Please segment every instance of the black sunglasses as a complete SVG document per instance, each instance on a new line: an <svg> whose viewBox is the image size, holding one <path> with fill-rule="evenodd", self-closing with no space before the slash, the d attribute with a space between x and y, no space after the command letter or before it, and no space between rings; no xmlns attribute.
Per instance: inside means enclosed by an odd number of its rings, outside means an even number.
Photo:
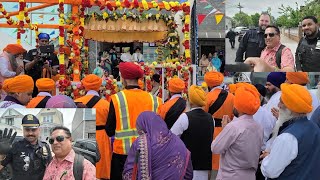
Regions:
<svg viewBox="0 0 320 180"><path fill-rule="evenodd" d="M64 141L65 138L69 138L70 137L58 136L54 139L55 138L50 138L49 141L50 144L53 144L55 139L57 142L61 142Z"/></svg>
<svg viewBox="0 0 320 180"><path fill-rule="evenodd" d="M273 37L278 33L266 33L265 35L264 33L264 38L267 38L269 34L269 37Z"/></svg>

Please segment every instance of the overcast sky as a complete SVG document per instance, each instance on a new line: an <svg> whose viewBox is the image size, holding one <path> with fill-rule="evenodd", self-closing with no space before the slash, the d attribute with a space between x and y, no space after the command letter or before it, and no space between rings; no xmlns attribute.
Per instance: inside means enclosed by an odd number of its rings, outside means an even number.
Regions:
<svg viewBox="0 0 320 180"><path fill-rule="evenodd" d="M240 1L241 6L245 7L243 9L242 7L242 12L249 14L249 15L257 13L261 13L263 11L267 11L268 7L271 7L271 15L275 17L276 18L280 16L278 7L279 8L283 4L285 7L290 6L294 8L295 10L296 6L295 2L297 2L299 6L304 5L306 0L271 0L267 1L253 0L227 0L225 4L226 6L226 15L230 17L233 17L237 12L238 14L239 10L237 7Z"/></svg>

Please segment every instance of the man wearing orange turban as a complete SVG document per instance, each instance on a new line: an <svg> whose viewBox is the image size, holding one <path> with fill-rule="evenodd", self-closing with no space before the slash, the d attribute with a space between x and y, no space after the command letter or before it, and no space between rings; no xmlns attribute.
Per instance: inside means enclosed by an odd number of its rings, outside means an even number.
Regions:
<svg viewBox="0 0 320 180"><path fill-rule="evenodd" d="M106 124L104 129L109 137L116 136L113 145L113 150L111 164L112 169L111 170L110 179L122 179L123 165L125 162L131 146L133 141L137 138L138 134L136 125L136 121L139 114L145 111L152 111L158 114L159 107L162 103L161 99L145 91L141 90L138 84L138 79L143 77L144 73L140 66L131 62L127 62L119 64L119 70L121 74L121 78L125 89L111 96L110 106ZM101 156L106 156L105 154L101 154Z"/></svg>
<svg viewBox="0 0 320 180"><path fill-rule="evenodd" d="M320 134L319 127L314 123L308 120L306 114L312 112L312 98L307 89L300 85L283 83L280 88L282 92L279 104L279 118L273 132L272 138L273 142L270 150L267 150L263 156L264 158L261 165L261 170L265 177L279 179L294 179L297 177L303 177L303 179L318 179L320 176L320 172L317 168L320 164L320 148L319 144L320 140Z"/></svg>
<svg viewBox="0 0 320 180"><path fill-rule="evenodd" d="M224 81L224 77L222 73L218 72L212 72L207 72L204 77L205 82L207 83L209 92L206 97L206 104L204 108L205 111L211 114L215 121L216 122L214 132L214 137L215 139L222 130L221 126L221 122L223 117L223 115L227 115L232 118L233 117L234 95L226 91L220 86L223 82ZM212 169L216 171L219 169L219 155L214 154L212 160Z"/></svg>
<svg viewBox="0 0 320 180"><path fill-rule="evenodd" d="M47 101L52 97L53 92L55 89L56 88L54 80L47 78L41 78L36 81L36 87L38 88L39 92L39 94L35 97L28 103L26 107L29 108L45 108L46 106Z"/></svg>
<svg viewBox="0 0 320 180"><path fill-rule="evenodd" d="M23 53L27 51L20 45L18 44L9 44L3 49L3 53L1 54L0 55L0 83L3 83L5 79L16 76L16 75L23 74L24 69L23 66ZM1 97L2 101L3 99L6 95L6 94L3 90L1 93Z"/></svg>
<svg viewBox="0 0 320 180"><path fill-rule="evenodd" d="M212 143L211 148L213 154L221 154L220 168L217 177L217 179L231 180L238 179L244 180L255 179L255 175L258 165L261 149L263 137L263 129L253 118L253 114L255 114L260 106L260 101L259 94L255 87L249 84L241 86L235 91L234 104L235 118L231 121L228 115L224 115L222 122L222 131ZM241 166L241 169L237 168Z"/></svg>
<svg viewBox="0 0 320 180"><path fill-rule="evenodd" d="M214 125L214 121L211 115L203 110L202 108L206 103L205 99L206 97L206 92L202 88L195 85L191 85L189 89L188 94L190 106L191 110L187 112L181 114L177 120L172 127L171 131L178 136L180 136L185 145L192 155L191 159L193 168L193 177L197 179L205 179L207 180L212 168L212 153L210 148L213 138Z"/></svg>
<svg viewBox="0 0 320 180"><path fill-rule="evenodd" d="M22 54L26 52L26 51L21 45L17 44L9 44L2 50L5 51L13 55Z"/></svg>
<svg viewBox="0 0 320 180"><path fill-rule="evenodd" d="M181 94L184 89L185 89L185 85L184 81L179 78L173 78L169 80L168 85L169 95L170 99L163 104L159 110L159 114L161 117L166 123L168 127L168 129L170 129L179 117L185 110L186 106L186 100L183 99Z"/></svg>
<svg viewBox="0 0 320 180"><path fill-rule="evenodd" d="M81 82L87 91L86 95L75 100L75 103L80 103L84 104L89 108L96 108L96 138L99 150L101 157L100 161L96 165L96 177L99 179L110 179L111 163L111 146L110 137L106 134L105 127L108 116L109 110L110 105L108 101L104 99L100 99L99 90L102 84L102 79L96 75L90 74L83 78Z"/></svg>
<svg viewBox="0 0 320 180"><path fill-rule="evenodd" d="M15 77L7 79L5 81L3 84L3 88L6 92L8 94L5 98L3 102L0 103L0 108L24 108L27 103L31 100L33 91L34 83L31 77L27 75L19 75Z"/></svg>
<svg viewBox="0 0 320 180"><path fill-rule="evenodd" d="M291 84L298 84L305 87L305 89L308 89L306 85L309 83L308 73L306 72L287 72L286 75L286 83ZM315 110L320 104L319 100L316 95L315 93L309 91L312 97L312 106L313 108L311 112L307 114L307 118L310 120Z"/></svg>

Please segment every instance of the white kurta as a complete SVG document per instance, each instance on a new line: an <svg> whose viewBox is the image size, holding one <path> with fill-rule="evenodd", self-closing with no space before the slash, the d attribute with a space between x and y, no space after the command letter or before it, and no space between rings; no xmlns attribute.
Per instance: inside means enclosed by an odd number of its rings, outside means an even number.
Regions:
<svg viewBox="0 0 320 180"><path fill-rule="evenodd" d="M264 158L261 165L261 169L262 173L265 177L272 178L276 178L280 176L280 175L291 162L293 160L297 157L298 153L298 142L296 138L292 134L288 133L283 133L278 136L275 139L272 145L270 153L268 156Z"/></svg>
<svg viewBox="0 0 320 180"><path fill-rule="evenodd" d="M143 61L143 54L139 53L133 53L132 57L133 61L138 62Z"/></svg>
<svg viewBox="0 0 320 180"><path fill-rule="evenodd" d="M320 104L319 100L316 95L315 93L309 91L312 98L312 106L313 108L312 112L308 113L307 116L307 117L309 121L311 117L314 112ZM305 88L307 89L306 85Z"/></svg>
<svg viewBox="0 0 320 180"><path fill-rule="evenodd" d="M120 57L121 60L125 62L132 62L132 57L130 53L123 53Z"/></svg>
<svg viewBox="0 0 320 180"><path fill-rule="evenodd" d="M186 113L182 113L174 124L171 128L170 130L176 135L180 137L183 133L184 131L188 129L189 124L188 115L187 117ZM196 107L198 108L192 108L190 111L197 109L203 109L200 107ZM212 117L214 125L215 127L215 122L213 118Z"/></svg>
<svg viewBox="0 0 320 180"><path fill-rule="evenodd" d="M263 144L261 148L261 151L264 151L266 147L266 143L270 136L275 125L277 119L276 119L270 111L267 111L265 107L260 107L257 112L253 115L253 119L262 127L264 133L263 138Z"/></svg>

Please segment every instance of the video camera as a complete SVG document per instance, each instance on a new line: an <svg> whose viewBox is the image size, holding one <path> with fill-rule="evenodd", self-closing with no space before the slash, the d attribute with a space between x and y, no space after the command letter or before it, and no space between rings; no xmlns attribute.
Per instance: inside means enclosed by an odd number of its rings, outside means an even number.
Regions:
<svg viewBox="0 0 320 180"><path fill-rule="evenodd" d="M42 64L47 60L51 60L51 57L54 52L54 45L48 45L44 46L40 46L37 52L36 56L40 58L40 61L38 61L42 63Z"/></svg>

